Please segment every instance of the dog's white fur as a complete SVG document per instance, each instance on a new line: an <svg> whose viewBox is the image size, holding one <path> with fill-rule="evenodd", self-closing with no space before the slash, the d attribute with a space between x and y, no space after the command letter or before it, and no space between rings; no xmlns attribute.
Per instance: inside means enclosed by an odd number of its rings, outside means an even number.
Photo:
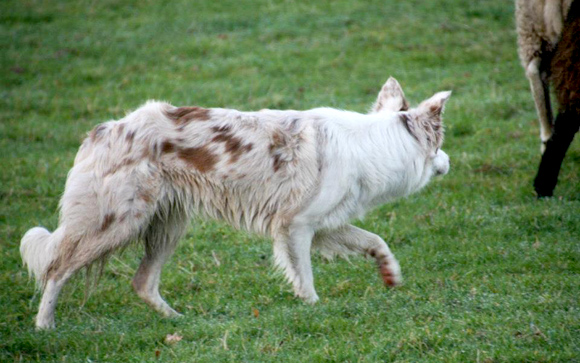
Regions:
<svg viewBox="0 0 580 363"><path fill-rule="evenodd" d="M399 83L391 77L383 87L371 112L367 115L327 108L319 108L306 111L275 111L243 112L226 109L190 107L176 108L166 103L150 102L118 121L110 121L96 127L82 144L68 177L60 206L60 225L52 234L38 226L24 234L20 247L23 260L44 290L36 322L38 329L53 327L56 302L61 288L73 273L135 240L144 240L146 254L132 282L135 290L150 306L167 316L179 315L160 296L158 290L161 268L176 246L191 217L200 216L223 220L235 227L270 236L273 240L275 262L293 285L295 294L311 304L318 300L313 281L310 256L311 248L318 248L324 255L359 253L373 255L386 285L395 285L401 281L399 264L384 241L378 236L348 224L349 220L360 217L370 208L417 191L427 184L432 175L448 173L449 157L440 149L443 139L441 115L450 92L440 92L410 111Z"/></svg>

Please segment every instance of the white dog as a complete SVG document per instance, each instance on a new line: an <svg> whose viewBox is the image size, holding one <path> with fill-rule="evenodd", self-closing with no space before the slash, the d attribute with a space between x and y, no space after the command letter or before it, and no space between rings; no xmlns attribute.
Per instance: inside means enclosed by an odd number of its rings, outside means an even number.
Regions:
<svg viewBox="0 0 580 363"><path fill-rule="evenodd" d="M60 225L52 234L40 226L29 230L23 237L20 250L24 261L44 291L36 320L37 329L54 327L54 313L59 292L68 279L81 268L105 259L111 253L135 240L143 240L146 253L133 280L133 286L139 296L154 309L167 316L180 315L161 298L158 289L162 266L172 253L192 217L200 216L223 220L233 226L272 237L275 261L292 285L297 296L310 303L319 300L313 283L310 255L312 248L318 248L324 255L359 253L375 257L385 285L393 286L401 282L399 264L384 241L378 236L348 224L349 220L360 217L370 208L420 190L435 175L448 173L449 158L440 148L443 141L442 112L450 92L439 93L410 110L399 83L391 77L383 87L371 112L367 114L324 108L301 111L273 111L243 112L227 109L191 107L174 107L166 103L150 102L120 120L103 123L92 130L81 146L68 177L60 206Z"/></svg>

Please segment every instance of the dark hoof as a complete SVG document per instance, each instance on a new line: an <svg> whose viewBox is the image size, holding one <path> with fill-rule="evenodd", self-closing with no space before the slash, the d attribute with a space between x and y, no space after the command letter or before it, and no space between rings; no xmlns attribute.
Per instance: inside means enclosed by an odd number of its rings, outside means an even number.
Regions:
<svg viewBox="0 0 580 363"><path fill-rule="evenodd" d="M553 188L552 190L537 188L535 188L536 194L537 194L537 198L540 199L548 198L553 196Z"/></svg>

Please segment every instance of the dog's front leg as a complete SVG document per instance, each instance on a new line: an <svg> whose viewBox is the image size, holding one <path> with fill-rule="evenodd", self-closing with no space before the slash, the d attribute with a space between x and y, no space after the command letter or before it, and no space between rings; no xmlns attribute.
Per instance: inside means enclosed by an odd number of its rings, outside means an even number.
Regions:
<svg viewBox="0 0 580 363"><path fill-rule="evenodd" d="M295 294L306 302L312 304L320 300L314 288L311 260L311 249L312 239L314 235L314 229L308 226L294 226L274 238L274 255L276 264L283 270L287 279L292 283Z"/></svg>
<svg viewBox="0 0 580 363"><path fill-rule="evenodd" d="M385 241L377 235L351 225L347 225L338 229L321 233L316 235L314 242L317 247L339 254L358 253L374 257L377 263L382 278L386 286L395 286L401 283L402 281L399 263L393 255Z"/></svg>

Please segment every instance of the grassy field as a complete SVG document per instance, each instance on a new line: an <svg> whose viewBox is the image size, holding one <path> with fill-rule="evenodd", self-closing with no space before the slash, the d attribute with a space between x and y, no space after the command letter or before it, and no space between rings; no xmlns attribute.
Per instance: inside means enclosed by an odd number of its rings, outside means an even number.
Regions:
<svg viewBox="0 0 580 363"><path fill-rule="evenodd" d="M422 362L580 362L580 144L577 139L566 158L554 199L536 200L531 184L539 159L538 126L527 81L516 54L512 1L505 0L247 1L130 1L61 1L5 0L0 3L0 301L0 361L117 362L171 361ZM164 99L176 105L196 105L244 109L279 108L306 109L323 105L365 112L390 74L398 79L413 104L441 90L454 90L445 115L447 130L445 147L451 159L451 172L419 194L375 210L357 224L384 237L401 263L405 285L390 291L382 286L373 261L360 258L328 262L316 255L313 260L315 281L321 301L312 308L293 298L290 287L271 267L271 242L209 221L191 228L165 270L161 288L166 300L186 316L177 320L165 320L144 305L129 285L143 251L137 247L111 259L96 289L85 303L84 280L80 274L65 287L57 311L57 330L35 333L33 320L40 299L20 262L19 243L24 231L38 224L53 230L57 224L57 206L67 173L82 138L95 124L122 116L148 99ZM182 338L173 343L164 340L169 333Z"/></svg>

